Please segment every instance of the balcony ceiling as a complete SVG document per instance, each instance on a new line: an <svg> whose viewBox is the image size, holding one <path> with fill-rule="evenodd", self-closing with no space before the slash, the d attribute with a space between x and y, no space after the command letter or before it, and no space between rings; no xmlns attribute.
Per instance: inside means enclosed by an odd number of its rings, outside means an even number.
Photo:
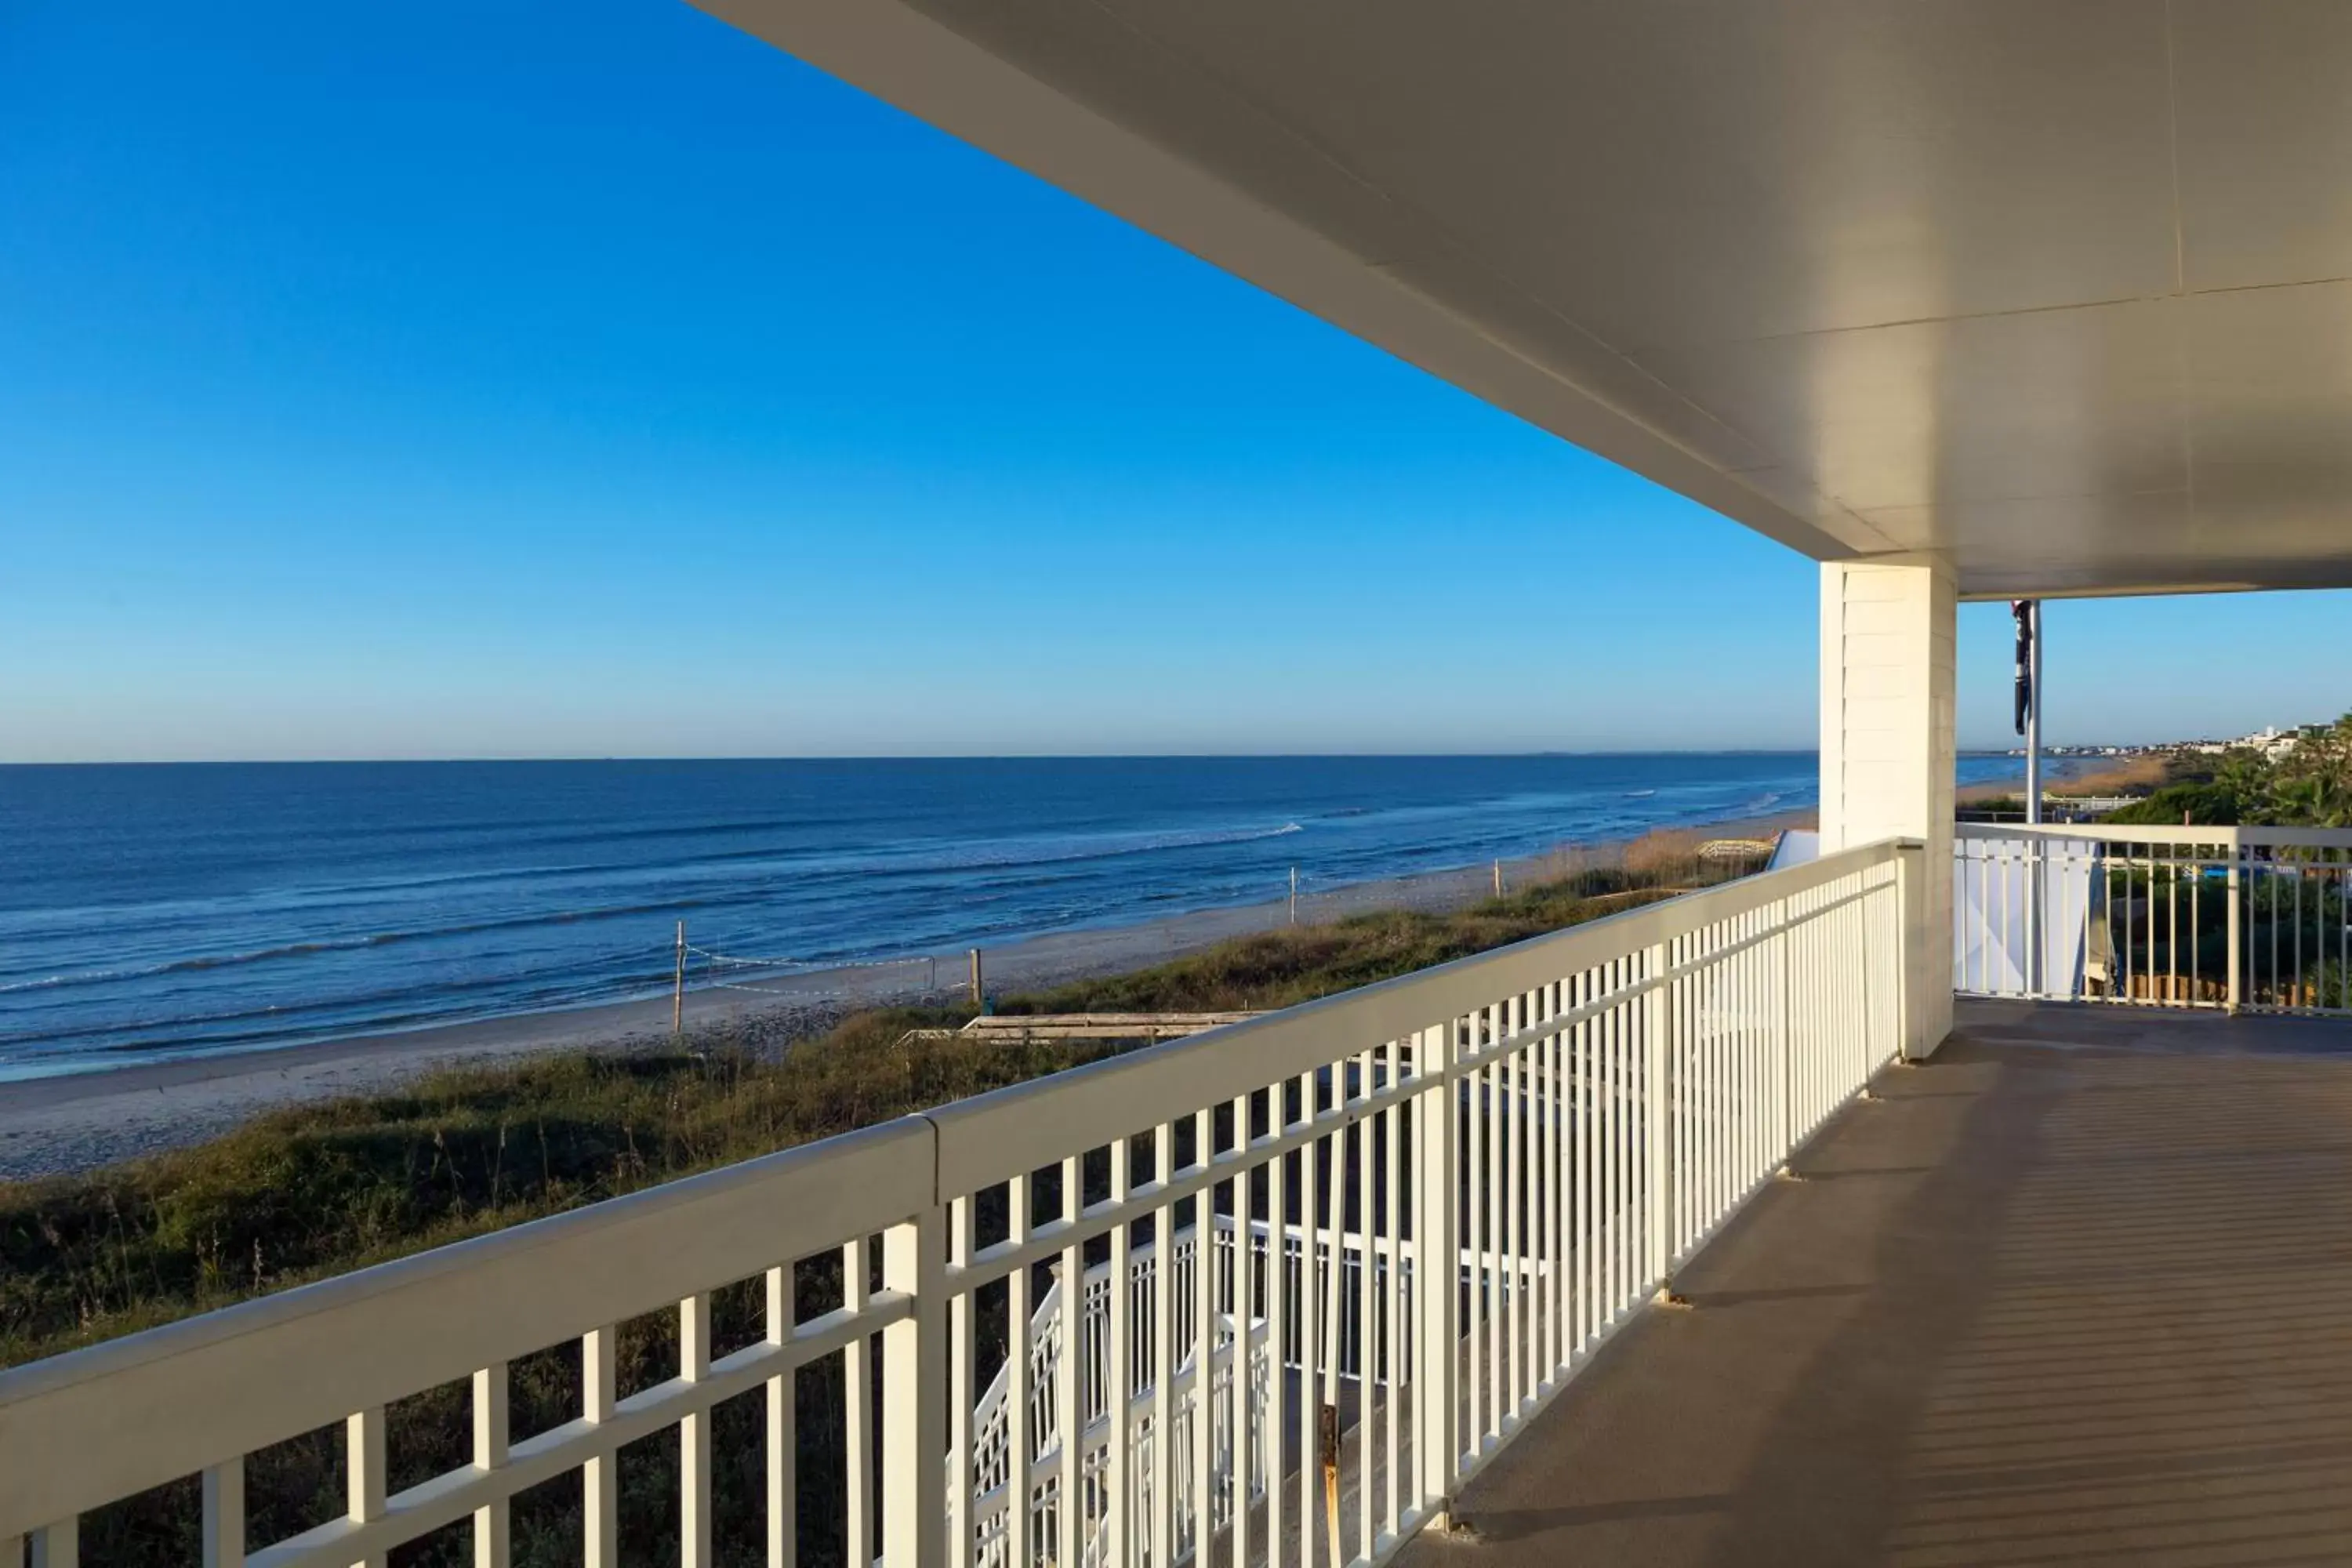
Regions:
<svg viewBox="0 0 2352 1568"><path fill-rule="evenodd" d="M1528 420L1819 558L1946 551L1972 596L2352 584L2352 5L2335 0L701 0L713 13Z"/></svg>

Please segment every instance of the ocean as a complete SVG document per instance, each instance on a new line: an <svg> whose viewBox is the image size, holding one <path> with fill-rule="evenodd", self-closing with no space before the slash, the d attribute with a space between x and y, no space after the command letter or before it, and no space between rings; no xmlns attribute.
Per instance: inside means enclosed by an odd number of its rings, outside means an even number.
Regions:
<svg viewBox="0 0 2352 1568"><path fill-rule="evenodd" d="M8 766L0 779L0 1080L434 1025L658 994L669 988L676 921L701 945L827 963L937 952L1283 897L1294 866L1308 889L1544 852L1560 844L1808 806L1816 799L1815 757L1796 752L1405 757L849 760ZM2011 758L1964 757L1962 783L2014 773Z"/></svg>

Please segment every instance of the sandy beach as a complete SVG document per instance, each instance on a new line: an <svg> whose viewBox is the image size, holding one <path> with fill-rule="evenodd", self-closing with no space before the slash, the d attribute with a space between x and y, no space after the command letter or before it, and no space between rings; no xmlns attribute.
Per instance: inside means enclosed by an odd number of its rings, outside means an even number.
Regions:
<svg viewBox="0 0 2352 1568"><path fill-rule="evenodd" d="M632 1051L670 1040L671 998L663 996L241 1053L214 1055L0 1084L0 1181L91 1168L219 1135L261 1111L304 1101L381 1090L435 1068L564 1050ZM726 1038L778 1052L856 1007L920 996L936 974L936 994L961 994L967 958L959 952L938 954L936 963L749 974L747 989L702 987L686 995L682 1045L688 1049ZM1254 905L1192 911L1122 926L1056 933L986 950L984 977L992 994L1019 992L1149 966L1230 938L1288 922L1286 900ZM1491 866L1308 891L1300 898L1298 920L1309 924L1373 909L1446 910L1465 906L1492 892ZM1542 879L1623 851L1623 843L1563 846L1551 853L1502 863L1506 887ZM1810 809L1678 830L1704 837L1761 837L1813 821ZM1976 786L1997 795L2007 785Z"/></svg>
<svg viewBox="0 0 2352 1568"><path fill-rule="evenodd" d="M379 1090L436 1068L565 1050L636 1050L671 1043L672 1000L667 995L259 1050L208 1055L0 1084L0 1181L85 1169L216 1136L264 1110L305 1101ZM924 962L745 975L742 987L707 987L697 971L684 1002L682 1046L690 1050L720 1039L778 1052L860 1006L965 992L968 955L952 952ZM1020 992L1150 966L1233 937L1288 923L1288 900L1192 911L1131 924L1050 934L985 950L985 984L992 994ZM1468 904L1491 892L1491 868L1480 867L1307 892L1299 900L1302 924L1374 909L1445 910ZM1563 852L1503 863L1507 885L1559 873ZM1763 833L1767 826L1752 822L1706 831Z"/></svg>

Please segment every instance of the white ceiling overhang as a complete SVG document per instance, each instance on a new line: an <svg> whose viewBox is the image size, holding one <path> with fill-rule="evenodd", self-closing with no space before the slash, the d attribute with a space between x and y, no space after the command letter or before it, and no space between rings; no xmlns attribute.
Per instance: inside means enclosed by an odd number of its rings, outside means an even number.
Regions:
<svg viewBox="0 0 2352 1568"><path fill-rule="evenodd" d="M700 0L713 13L1521 416L1817 558L1942 552L1973 597L2352 585L2352 3L2309 0Z"/></svg>

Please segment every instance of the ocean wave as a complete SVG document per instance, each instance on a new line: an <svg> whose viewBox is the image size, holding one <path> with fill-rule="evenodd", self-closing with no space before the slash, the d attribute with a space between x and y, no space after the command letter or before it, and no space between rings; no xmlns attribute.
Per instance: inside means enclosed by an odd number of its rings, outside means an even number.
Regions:
<svg viewBox="0 0 2352 1568"><path fill-rule="evenodd" d="M593 879L602 886L659 884L673 886L726 879L740 887L744 878L772 874L791 879L795 889L806 889L880 874L915 875L1015 868L1251 842L1303 832L1305 825L1293 819L1279 824L1214 829L1151 831L1068 839L979 840L961 845L943 840L915 841L854 854L762 846L719 850L653 863L613 862L516 868L510 872L455 873L410 884L420 888L465 881L555 881ZM319 909L367 904L366 888L354 888L350 897L335 898L320 889ZM696 900L681 896L670 902L684 908Z"/></svg>
<svg viewBox="0 0 2352 1568"><path fill-rule="evenodd" d="M226 953L191 955L143 966L61 973L0 984L0 994L78 987L243 967L335 952L352 952L500 931L575 924L647 914L671 913L683 906L677 900L658 902L540 912L336 938L315 939Z"/></svg>
<svg viewBox="0 0 2352 1568"><path fill-rule="evenodd" d="M939 841L906 845L862 855L846 856L790 868L797 889L880 874L919 876L941 873L997 872L1274 839L1306 831L1302 823L1294 820L1274 825L1190 830L1167 830L1017 839L978 840L961 848Z"/></svg>
<svg viewBox="0 0 2352 1568"><path fill-rule="evenodd" d="M62 973L0 984L0 994L25 993L145 977L161 972L162 965L137 968Z"/></svg>
<svg viewBox="0 0 2352 1568"><path fill-rule="evenodd" d="M0 995L107 986L177 975L193 975L497 931L553 927L654 914L672 914L701 906L703 901L682 891L669 898L427 924L381 931L305 939L226 952L193 954L143 965L59 973L0 984ZM1304 826L1296 820L1236 827L1109 835L1055 846L1042 843L978 845L961 858L935 845L795 874L804 893L810 882L857 879L885 869L903 872L982 874L982 884L960 889L960 897L975 901L993 883L1011 890L1037 879L1007 875L1030 868L1185 849L1262 841L1301 833ZM662 868L675 882L678 867Z"/></svg>
<svg viewBox="0 0 2352 1568"><path fill-rule="evenodd" d="M1289 820L1277 826L1107 836L1101 839L1072 846L1059 852L982 853L964 859L947 858L942 864L952 869L982 869L1016 867L1030 864L1044 865L1261 841L1304 832L1303 824Z"/></svg>
<svg viewBox="0 0 2352 1568"><path fill-rule="evenodd" d="M492 1013L534 1005L588 1005L615 994L667 990L670 976L667 965L635 970L583 958L564 970L432 978L404 984L267 1002L163 1017L109 1018L26 1031L0 1031L0 1052L16 1054L22 1046L54 1043L99 1051L147 1048L162 1043L156 1032L168 1030L180 1041L203 1043L280 1037L315 1027L331 1037L398 1029L420 1022L454 1021L457 1015L482 1010L464 1004L476 998Z"/></svg>

